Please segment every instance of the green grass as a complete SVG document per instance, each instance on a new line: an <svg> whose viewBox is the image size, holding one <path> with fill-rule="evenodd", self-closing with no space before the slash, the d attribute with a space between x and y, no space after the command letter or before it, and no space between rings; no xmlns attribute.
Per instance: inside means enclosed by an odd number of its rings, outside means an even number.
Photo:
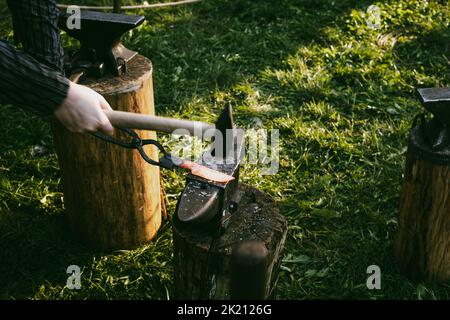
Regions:
<svg viewBox="0 0 450 320"><path fill-rule="evenodd" d="M398 269L392 253L407 137L413 117L423 111L413 91L417 87L450 85L449 58L450 52L449 1L394 0L390 1L322 0L230 0L208 1L199 4L145 12L148 21L126 37L126 44L150 58L154 65L155 102L158 114L213 121L224 105L233 105L237 124L249 129L258 117L265 127L281 130L280 171L274 176L262 176L260 168L246 164L242 171L242 181L267 192L276 199L290 224L278 293L280 299L350 298L357 299L450 299L450 284L434 285L408 281ZM108 299L164 299L172 297L172 244L170 223L165 223L155 240L135 250L106 254L92 252L77 242L63 226L64 213L59 170L48 124L44 120L11 106L0 106L0 298L65 299L103 298ZM185 177L164 171L164 183L172 212ZM82 266L82 289L77 291L65 288L67 267L70 263ZM366 268L373 263L381 267L383 289L371 291L366 288ZM367 27L365 12L372 3L381 8L381 22L378 30ZM50 153L36 159L30 155L31 147L37 143L46 145ZM11 38L9 22L3 21L2 34Z"/></svg>

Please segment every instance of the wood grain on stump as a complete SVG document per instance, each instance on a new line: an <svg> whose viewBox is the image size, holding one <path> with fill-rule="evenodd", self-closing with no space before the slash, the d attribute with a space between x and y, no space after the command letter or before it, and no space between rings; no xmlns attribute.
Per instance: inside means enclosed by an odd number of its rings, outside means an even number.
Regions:
<svg viewBox="0 0 450 320"><path fill-rule="evenodd" d="M150 165L142 159L137 150L129 150L103 141L88 134L69 133L55 118L53 122L53 131L62 177L67 223L76 235L92 248L104 251L134 248L152 239L160 227L161 219L160 177L158 167ZM154 109L152 75L152 66L150 60L138 55L128 66L128 74L120 78L111 76L96 80L89 80L83 83L103 95L113 109L153 115ZM135 131L144 139L156 139L156 133L149 131ZM147 146L146 150L151 158L157 159L157 149L153 146ZM129 141L129 137L116 130L116 135Z"/></svg>
<svg viewBox="0 0 450 320"><path fill-rule="evenodd" d="M400 208L398 216L398 232L395 247L395 251L401 267L408 276L414 279L424 279L430 281L450 281L450 165L437 165L425 160L418 159L409 154L406 163Z"/></svg>
<svg viewBox="0 0 450 320"><path fill-rule="evenodd" d="M239 243L245 241L257 241L263 243L268 251L267 278L266 288L267 298L275 296L275 289L282 256L282 249L285 241L287 230L287 224L285 218L281 215L275 202L270 196L249 186L240 184L239 191L241 198L238 208L221 238L219 242L217 260L214 264L218 269L212 271L215 279L214 289L210 292L205 292L204 288L207 281L209 249L212 238L211 233L195 227L191 227L176 221L173 226L174 252L174 275L175 295L177 299L230 299L231 279L231 266L232 248Z"/></svg>

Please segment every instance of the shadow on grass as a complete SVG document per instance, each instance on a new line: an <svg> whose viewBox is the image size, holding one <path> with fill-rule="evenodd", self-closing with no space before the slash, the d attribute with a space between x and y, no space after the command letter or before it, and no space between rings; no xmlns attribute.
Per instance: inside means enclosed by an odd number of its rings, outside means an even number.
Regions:
<svg viewBox="0 0 450 320"><path fill-rule="evenodd" d="M134 34L132 38L127 40L128 45L151 59L154 65L154 74L156 109L158 113L182 112L182 105L199 97L209 97L213 90L224 90L244 81L255 78L261 71L270 68L276 69L283 66L287 57L295 53L299 48L314 43L320 44L327 40L324 34L327 27L333 26L353 9L357 8L363 10L376 1L362 1L348 0L340 1L316 0L246 1L226 0L217 2L208 2L192 7L192 11L180 9L181 14L173 19L172 23L162 23L158 11L147 13L148 25L142 29L140 34Z"/></svg>
<svg viewBox="0 0 450 320"><path fill-rule="evenodd" d="M450 74L449 70L450 52L450 28L446 27L441 28L432 30L423 34L418 35L412 40L396 46L395 51L397 55L397 63L406 68L414 69L419 72L424 73L424 77L420 78L420 82L413 78L406 79L411 82L416 87L450 86Z"/></svg>
<svg viewBox="0 0 450 320"><path fill-rule="evenodd" d="M93 253L79 243L66 228L62 215L47 215L42 211L31 208L17 209L12 213L3 213L0 222L0 298L10 298L21 299L34 296L42 284L50 283L64 287L69 276L66 272L68 265L86 266L92 262Z"/></svg>

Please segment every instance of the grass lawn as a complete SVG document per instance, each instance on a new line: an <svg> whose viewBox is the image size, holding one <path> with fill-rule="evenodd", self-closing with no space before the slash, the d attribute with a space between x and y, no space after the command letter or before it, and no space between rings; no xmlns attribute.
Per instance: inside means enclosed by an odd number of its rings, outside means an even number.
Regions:
<svg viewBox="0 0 450 320"><path fill-rule="evenodd" d="M275 176L262 175L259 167L247 164L242 169L241 180L270 194L276 199L289 224L289 230L278 290L278 299L450 299L450 284L434 285L408 281L398 269L392 253L407 137L414 116L423 111L414 92L415 88L450 85L450 8L448 0L382 0L378 1L360 0L208 0L199 4L139 12L146 15L148 21L125 38L127 46L150 58L153 62L156 111L161 115L191 118L213 122L224 105L233 105L236 124L244 128L252 128L257 121L268 129L280 129L280 169ZM172 297L172 244L170 223L165 222L154 241L135 250L104 254L92 252L77 241L64 227L62 190L59 169L48 123L43 119L11 106L2 105L0 113L0 298L63 299L167 299ZM184 176L164 170L163 177L172 213L184 182ZM82 290L66 289L66 267L74 263L82 267ZM367 267L374 264L382 269L382 290L367 290ZM8 13L2 0L0 7L2 36L11 39L12 35ZM379 6L381 19L378 26L368 25L367 9L371 5ZM41 157L32 157L31 150L35 144L45 145L49 153ZM102 1L82 1L97 4Z"/></svg>

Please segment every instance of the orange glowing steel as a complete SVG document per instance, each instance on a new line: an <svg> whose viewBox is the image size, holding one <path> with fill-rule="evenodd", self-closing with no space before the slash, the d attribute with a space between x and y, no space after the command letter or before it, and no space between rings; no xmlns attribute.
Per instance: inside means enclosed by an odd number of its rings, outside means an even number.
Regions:
<svg viewBox="0 0 450 320"><path fill-rule="evenodd" d="M217 182L225 183L230 181L234 179L234 177L218 171L211 169L207 167L188 160L183 160L183 161L180 165L181 168L187 169L191 171L191 173L195 175L203 178L209 180Z"/></svg>

